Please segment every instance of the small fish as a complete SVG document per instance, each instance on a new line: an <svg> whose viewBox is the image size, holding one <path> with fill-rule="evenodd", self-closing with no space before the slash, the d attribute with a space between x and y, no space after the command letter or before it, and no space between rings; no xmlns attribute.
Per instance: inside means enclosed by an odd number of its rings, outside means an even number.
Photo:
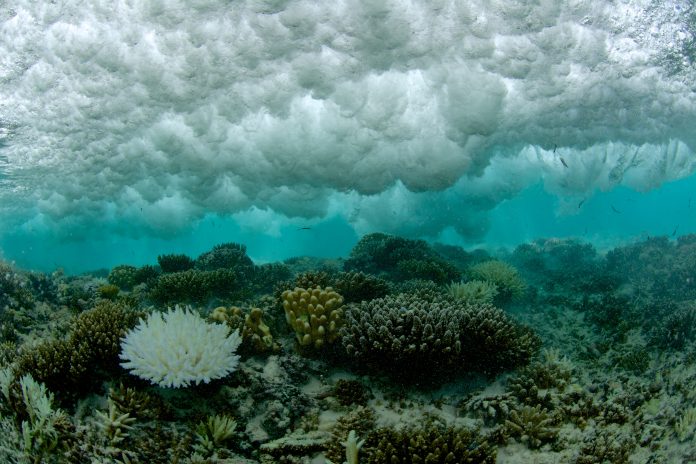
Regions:
<svg viewBox="0 0 696 464"><path fill-rule="evenodd" d="M557 147L556 143L555 145L554 143L553 153L555 154Z"/></svg>
<svg viewBox="0 0 696 464"><path fill-rule="evenodd" d="M301 227L296 230L311 230L311 227Z"/></svg>
<svg viewBox="0 0 696 464"><path fill-rule="evenodd" d="M617 209L613 206L615 205L610 205L612 210L616 213L619 214L621 214L621 212Z"/></svg>
<svg viewBox="0 0 696 464"><path fill-rule="evenodd" d="M582 204L583 205L586 200L587 199L582 199L578 204L578 209L581 208Z"/></svg>
<svg viewBox="0 0 696 464"><path fill-rule="evenodd" d="M674 229L672 234L670 235L673 237L675 236L679 227L679 225L677 225Z"/></svg>
<svg viewBox="0 0 696 464"><path fill-rule="evenodd" d="M561 157L559 157L560 160L564 167L568 168L568 165L565 160Z"/></svg>

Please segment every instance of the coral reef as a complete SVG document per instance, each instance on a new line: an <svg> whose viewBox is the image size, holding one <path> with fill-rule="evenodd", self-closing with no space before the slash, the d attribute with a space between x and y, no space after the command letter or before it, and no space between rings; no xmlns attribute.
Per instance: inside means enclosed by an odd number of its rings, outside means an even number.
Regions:
<svg viewBox="0 0 696 464"><path fill-rule="evenodd" d="M397 430L385 428L379 429L366 437L361 454L365 456L364 461L368 464L407 464L420 462L437 464L454 463L471 463L492 464L496 463L496 450L494 446L490 445L485 437L472 430L444 425L428 421L422 428L412 428Z"/></svg>
<svg viewBox="0 0 696 464"><path fill-rule="evenodd" d="M195 264L194 260L188 256L183 254L169 254L165 255L158 255L157 260L161 271L165 273L180 272L188 270L193 268Z"/></svg>
<svg viewBox="0 0 696 464"><path fill-rule="evenodd" d="M493 304L494 300L498 293L496 284L488 281L477 280L466 282L453 282L447 285L445 290L448 295L469 304Z"/></svg>
<svg viewBox="0 0 696 464"><path fill-rule="evenodd" d="M255 354L275 352L281 349L274 339L269 328L263 320L263 310L259 308L252 308L244 309L237 307L217 307L210 313L210 319L219 322L225 323L234 331L238 330L241 334L242 339L242 343L239 350L240 354Z"/></svg>
<svg viewBox="0 0 696 464"><path fill-rule="evenodd" d="M109 283L118 287L123 290L131 290L136 283L137 268L130 265L120 265L114 267L109 273L107 279Z"/></svg>
<svg viewBox="0 0 696 464"><path fill-rule="evenodd" d="M157 304L165 305L183 303L193 303L202 304L215 297L220 299L231 300L241 299L245 295L243 283L239 281L239 275L232 269L219 269L211 271L203 271L192 269L185 271L161 274L152 284L149 294L150 299Z"/></svg>
<svg viewBox="0 0 696 464"><path fill-rule="evenodd" d="M227 326L220 324L209 324L190 308L183 308L178 306L162 314L158 312L152 313L126 334L121 343L121 365L136 375L162 387L183 387L203 382L208 383L212 379L225 377L236 369L239 361L236 351L241 343L241 337L237 331L231 333Z"/></svg>
<svg viewBox="0 0 696 464"><path fill-rule="evenodd" d="M506 431L510 436L514 437L527 444L530 448L535 449L539 448L546 443L550 443L556 440L558 432L554 426L557 422L557 419L550 415L548 411L538 406L533 407L529 406L522 406L518 409L512 409L509 414L509 418L505 421Z"/></svg>
<svg viewBox="0 0 696 464"><path fill-rule="evenodd" d="M433 373L447 374L468 370L493 373L527 364L538 348L540 343L537 336L525 327L515 324L500 310L489 305L474 306L443 300L424 300L413 295L401 294L348 306L346 312L346 324L341 330L342 342L348 354L358 365L371 367L379 372L388 372L401 378L434 379L425 375Z"/></svg>
<svg viewBox="0 0 696 464"><path fill-rule="evenodd" d="M287 290L282 293L283 305L288 323L295 332L298 343L303 347L311 347L318 349L335 341L338 337L338 332L343 320L343 312L342 308L343 298L330 287L324 288L318 287L308 290L298 287L293 290Z"/></svg>
<svg viewBox="0 0 696 464"><path fill-rule="evenodd" d="M209 251L202 254L195 259L195 268L199 270L208 271L223 269L249 268L253 267L253 263L246 253L246 246L235 243L223 243L215 246Z"/></svg>
<svg viewBox="0 0 696 464"><path fill-rule="evenodd" d="M446 261L423 240L412 240L381 233L374 233L363 236L351 252L349 259L344 262L344 271L361 271L366 273L399 281L414 279L422 279L431 280L438 283L444 283L459 279L460 273L456 267Z"/></svg>
<svg viewBox="0 0 696 464"><path fill-rule="evenodd" d="M102 301L92 309L79 314L74 320L67 338L63 339L46 340L35 346L21 351L15 364L15 369L18 376L30 374L38 381L43 383L62 400L73 399L98 385L101 380L118 369L118 357L121 339L129 329L135 325L141 313L123 305L106 300Z"/></svg>
<svg viewBox="0 0 696 464"><path fill-rule="evenodd" d="M514 267L502 261L495 260L491 260L476 264L469 269L468 272L474 280L480 280L494 284L498 292L496 296L500 302L506 302L512 299L521 297L525 293L526 286L519 273Z"/></svg>
<svg viewBox="0 0 696 464"><path fill-rule="evenodd" d="M338 293L342 295L345 303L350 303L366 301L386 296L389 292L389 287L387 282L383 279L360 272L344 272L337 275L334 280L332 285Z"/></svg>

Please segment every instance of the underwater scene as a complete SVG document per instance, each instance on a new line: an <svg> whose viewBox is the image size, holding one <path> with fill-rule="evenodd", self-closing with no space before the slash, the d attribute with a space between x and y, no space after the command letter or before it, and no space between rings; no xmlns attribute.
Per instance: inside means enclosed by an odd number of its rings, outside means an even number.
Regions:
<svg viewBox="0 0 696 464"><path fill-rule="evenodd" d="M696 464L696 5L690 0L93 0L0 0L0 464L218 464L478 464Z"/></svg>

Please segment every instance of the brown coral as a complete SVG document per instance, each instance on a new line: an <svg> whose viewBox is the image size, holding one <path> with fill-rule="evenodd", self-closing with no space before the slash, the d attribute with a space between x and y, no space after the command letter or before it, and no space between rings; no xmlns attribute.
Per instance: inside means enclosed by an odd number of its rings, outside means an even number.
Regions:
<svg viewBox="0 0 696 464"><path fill-rule="evenodd" d="M330 287L323 288L319 287L309 290L298 287L291 291L287 290L282 293L282 298L287 322L294 329L298 343L304 347L312 347L317 349L327 344L333 343L338 337L338 331L342 323L343 313L341 307L344 299Z"/></svg>

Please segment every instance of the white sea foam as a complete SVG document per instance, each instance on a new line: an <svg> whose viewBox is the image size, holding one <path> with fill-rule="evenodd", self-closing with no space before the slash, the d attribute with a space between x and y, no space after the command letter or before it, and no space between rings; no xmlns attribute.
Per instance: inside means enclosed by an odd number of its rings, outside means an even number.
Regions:
<svg viewBox="0 0 696 464"><path fill-rule="evenodd" d="M541 179L550 192L574 198L623 184L642 191L695 172L696 102L692 57L683 51L693 38L687 2L610 1L340 1L336 2L183 0L60 1L16 0L2 11L0 30L0 155L3 171L0 216L5 227L40 223L60 234L98 224L99 233L145 233L155 236L174 235L208 212L230 213L269 210L288 217L316 218L333 211L343 215L360 231L387 230L414 235L433 235L450 226L466 237L485 233L486 211Z"/></svg>

